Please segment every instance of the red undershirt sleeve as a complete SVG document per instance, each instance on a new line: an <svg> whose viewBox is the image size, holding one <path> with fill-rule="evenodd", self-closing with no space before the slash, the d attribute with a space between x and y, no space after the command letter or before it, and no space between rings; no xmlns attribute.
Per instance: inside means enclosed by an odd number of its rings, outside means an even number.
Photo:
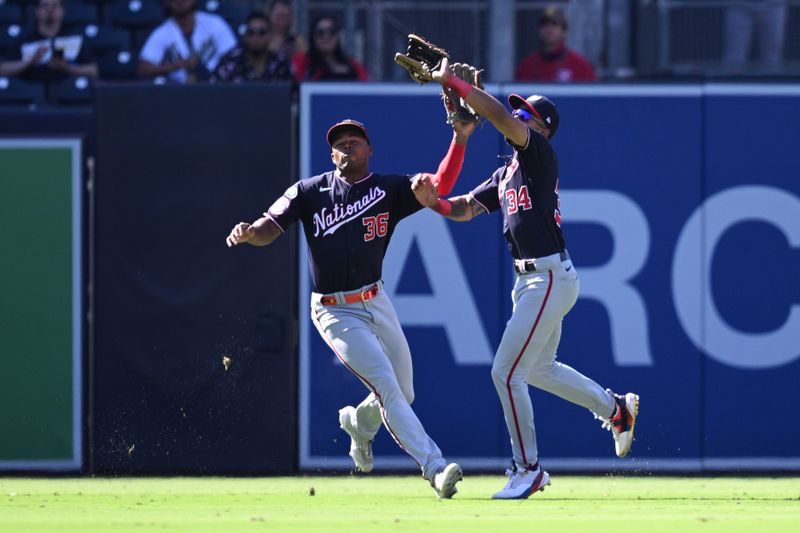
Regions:
<svg viewBox="0 0 800 533"><path fill-rule="evenodd" d="M447 195L453 189L462 167L466 146L458 144L454 141L451 144L447 154L441 162L437 171L431 178L431 182L435 185L440 196Z"/></svg>

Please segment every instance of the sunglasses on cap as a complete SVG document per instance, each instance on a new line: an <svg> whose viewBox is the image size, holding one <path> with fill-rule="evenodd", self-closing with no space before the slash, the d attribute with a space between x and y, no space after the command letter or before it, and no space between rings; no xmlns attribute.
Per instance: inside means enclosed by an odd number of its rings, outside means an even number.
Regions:
<svg viewBox="0 0 800 533"><path fill-rule="evenodd" d="M524 122L529 122L534 116L528 111L524 109L518 108L513 111L512 116L515 118L519 119Z"/></svg>
<svg viewBox="0 0 800 533"><path fill-rule="evenodd" d="M526 123L527 123L533 120L538 124L544 127L544 123L541 119L537 117L527 110L522 108L518 108L513 111L512 116Z"/></svg>

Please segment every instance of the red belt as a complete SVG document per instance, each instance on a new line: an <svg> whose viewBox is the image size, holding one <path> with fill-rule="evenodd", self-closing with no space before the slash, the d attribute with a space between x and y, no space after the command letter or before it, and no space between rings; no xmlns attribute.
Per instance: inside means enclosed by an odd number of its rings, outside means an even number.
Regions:
<svg viewBox="0 0 800 533"><path fill-rule="evenodd" d="M361 292L352 293L344 295L344 303L348 304L360 302L365 302L377 296L380 290L379 284L375 282L375 284ZM335 295L326 295L321 297L320 303L324 306L338 305L337 299Z"/></svg>

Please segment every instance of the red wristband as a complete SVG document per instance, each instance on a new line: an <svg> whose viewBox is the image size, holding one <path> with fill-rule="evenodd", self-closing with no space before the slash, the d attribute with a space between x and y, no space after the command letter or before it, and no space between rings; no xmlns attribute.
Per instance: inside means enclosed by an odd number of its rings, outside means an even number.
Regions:
<svg viewBox="0 0 800 533"><path fill-rule="evenodd" d="M452 211L452 203L445 199L439 199L435 205L431 209L444 216L450 215Z"/></svg>
<svg viewBox="0 0 800 533"><path fill-rule="evenodd" d="M446 86L456 91L462 99L466 99L470 92L472 91L473 87L472 85L452 74L445 83Z"/></svg>

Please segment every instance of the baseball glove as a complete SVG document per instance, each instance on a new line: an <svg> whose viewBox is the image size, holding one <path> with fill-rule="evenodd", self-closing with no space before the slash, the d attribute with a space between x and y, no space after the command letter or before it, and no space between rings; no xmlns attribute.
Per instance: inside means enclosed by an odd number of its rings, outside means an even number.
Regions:
<svg viewBox="0 0 800 533"><path fill-rule="evenodd" d="M407 54L397 53L394 60L403 68L407 70L412 79L423 85L432 80L431 74L439 67L443 58L450 60L450 55L446 50L415 34L408 34ZM447 115L447 120L451 125L454 121L471 122L478 120L478 116L470 106L452 89L443 86L442 91L443 102ZM482 70L477 69L465 63L454 63L452 67L453 74L473 86L483 88L481 77Z"/></svg>
<svg viewBox="0 0 800 533"><path fill-rule="evenodd" d="M445 110L447 114L447 122L451 124L455 121L467 123L475 122L480 118L477 114L457 92L449 87L442 86L442 97ZM478 88L483 88L481 76L482 71L466 63L456 63L452 65L453 75Z"/></svg>
<svg viewBox="0 0 800 533"><path fill-rule="evenodd" d="M395 54L395 60L402 68L406 69L413 80L421 84L424 84L432 80L431 74L439 65L443 58L450 58L448 52L444 49L415 34L408 34L408 45L406 54L399 53Z"/></svg>

